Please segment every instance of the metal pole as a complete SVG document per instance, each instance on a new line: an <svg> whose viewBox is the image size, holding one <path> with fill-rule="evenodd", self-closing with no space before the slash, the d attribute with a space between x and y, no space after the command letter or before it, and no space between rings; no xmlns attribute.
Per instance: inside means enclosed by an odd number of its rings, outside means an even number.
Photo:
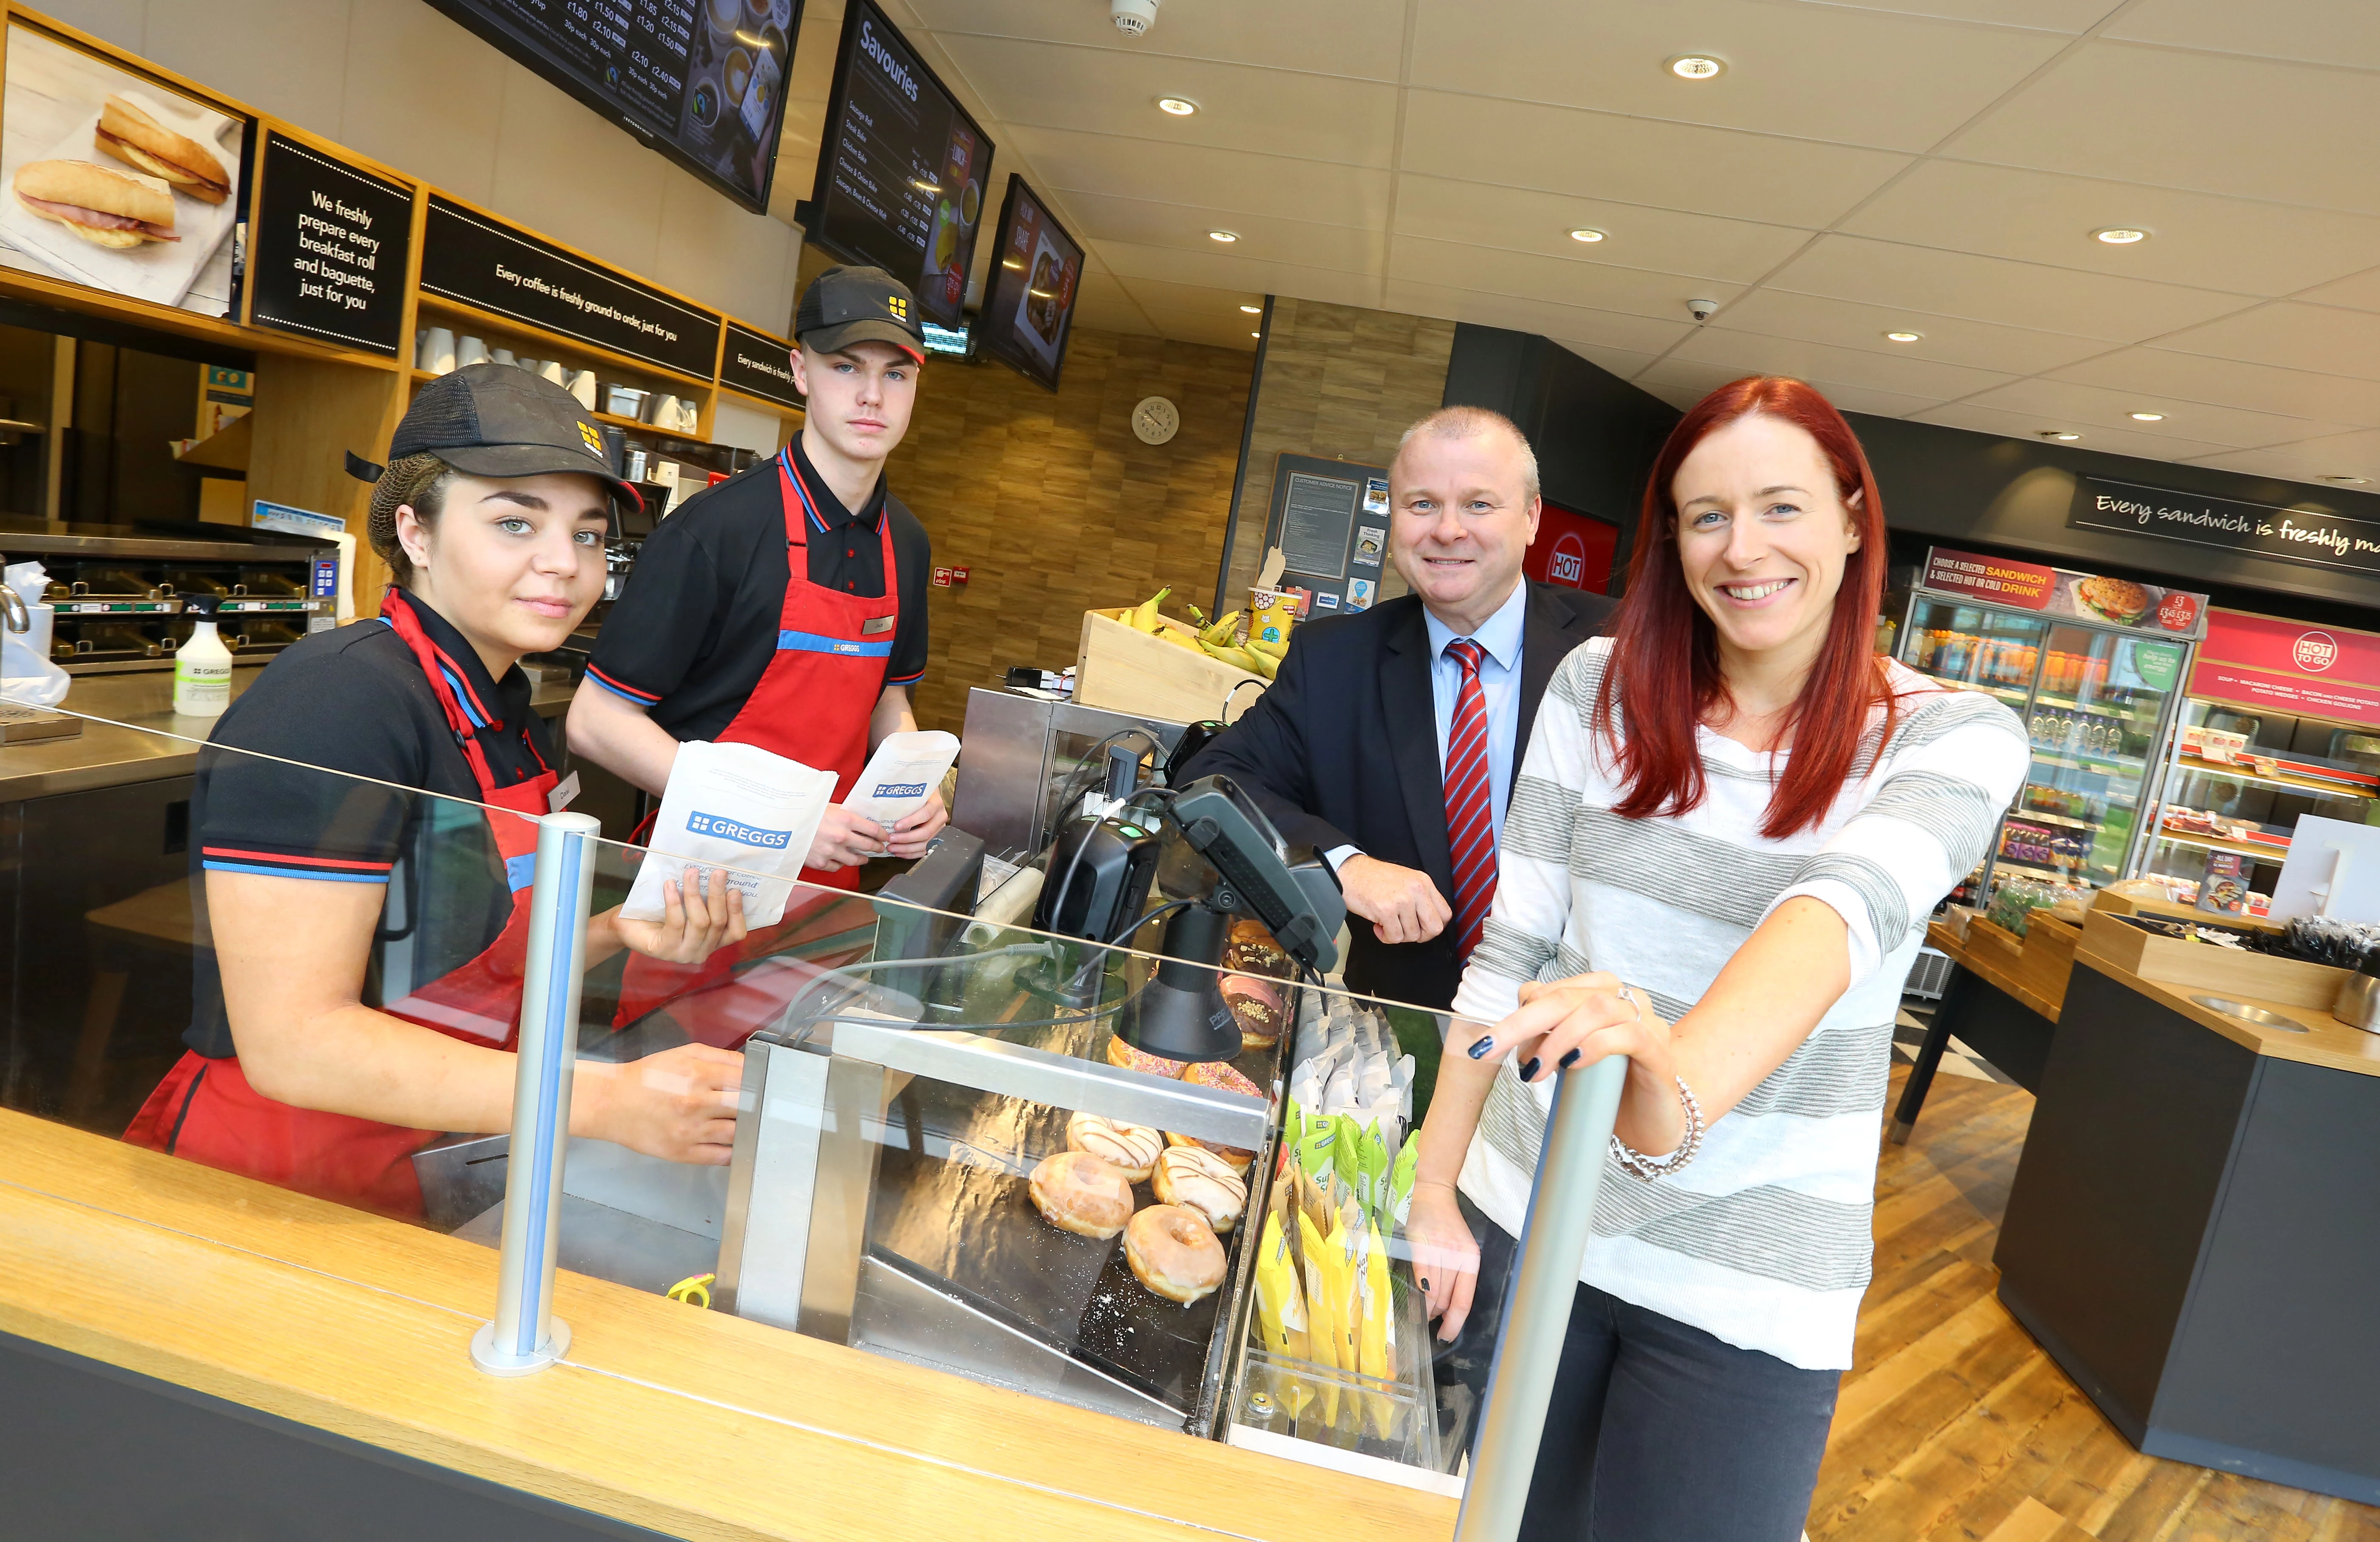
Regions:
<svg viewBox="0 0 2380 1542"><path fill-rule="evenodd" d="M571 1330L552 1311L578 1014L599 820L589 815L552 813L540 819L507 1172L496 1317L475 1331L470 1349L478 1367L492 1375L518 1376L542 1369L567 1352Z"/></svg>
<svg viewBox="0 0 2380 1542"><path fill-rule="evenodd" d="M1628 1060L1616 1056L1559 1076L1528 1211L1507 1292L1504 1320L1493 1362L1470 1473L1454 1533L1455 1542L1513 1542L1519 1532L1537 1456L1542 1428L1574 1302L1606 1153L1624 1084Z"/></svg>

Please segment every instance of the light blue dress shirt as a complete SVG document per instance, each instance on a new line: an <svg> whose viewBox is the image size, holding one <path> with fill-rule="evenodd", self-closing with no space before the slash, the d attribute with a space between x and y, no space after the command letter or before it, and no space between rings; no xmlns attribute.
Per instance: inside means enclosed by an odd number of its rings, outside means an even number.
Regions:
<svg viewBox="0 0 2380 1542"><path fill-rule="evenodd" d="M1529 584L1521 580L1507 601L1470 637L1483 650L1479 678L1487 710L1492 825L1500 846L1502 822L1510 796L1520 710L1520 675ZM1460 636L1435 615L1424 612L1431 652L1431 675L1437 747L1443 782L1448 744L1462 686L1463 667L1446 650ZM1334 869L1361 848L1350 844L1333 848L1325 855Z"/></svg>

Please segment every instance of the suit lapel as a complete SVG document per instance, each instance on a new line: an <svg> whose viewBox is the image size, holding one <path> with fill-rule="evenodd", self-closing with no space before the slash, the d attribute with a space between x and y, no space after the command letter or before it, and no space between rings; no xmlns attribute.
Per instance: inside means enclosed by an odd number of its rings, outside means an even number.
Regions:
<svg viewBox="0 0 2380 1542"><path fill-rule="evenodd" d="M1442 776L1437 746L1428 637L1422 607L1415 602L1405 618L1388 635L1379 683L1393 761L1423 869L1444 895L1453 893Z"/></svg>
<svg viewBox="0 0 2380 1542"><path fill-rule="evenodd" d="M1566 629L1562 604L1546 590L1533 587L1525 612L1522 668L1522 692L1517 721L1512 762L1516 778L1524 759L1537 710L1552 674L1563 658L1583 640Z"/></svg>

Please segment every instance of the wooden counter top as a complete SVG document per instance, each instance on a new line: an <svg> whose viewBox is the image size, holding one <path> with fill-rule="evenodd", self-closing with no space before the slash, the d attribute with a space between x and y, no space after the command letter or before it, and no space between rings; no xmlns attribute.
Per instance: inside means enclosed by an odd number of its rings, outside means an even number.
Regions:
<svg viewBox="0 0 2380 1542"><path fill-rule="evenodd" d="M908 1366L567 1273L559 1276L557 1311L574 1331L569 1358L544 1373L514 1380L483 1376L469 1362L468 1335L493 1310L498 1258L492 1251L12 1112L0 1117L0 1330L669 1535L707 1539L960 1537L995 1542L1232 1536L1296 1542L1327 1536L1435 1542L1451 1534L1454 1500L1148 1427Z"/></svg>
<svg viewBox="0 0 2380 1542"><path fill-rule="evenodd" d="M2144 977L2091 950L2088 939L2077 955L2077 965L2088 965L2243 1047L2267 1056L2366 1075L2380 1075L2380 1035L2362 1032L2334 1018L2325 1007L2271 999L2216 985L2180 984ZM2303 1034L2261 1026L2198 1004L2192 997L2204 993L2274 1013L2305 1026Z"/></svg>
<svg viewBox="0 0 2380 1542"><path fill-rule="evenodd" d="M1970 945L1947 922L1934 921L1928 924L1926 942L1974 976L2017 1001L2021 1004L2054 1024L2058 1020L2060 1009L2019 978L2012 961L1995 949Z"/></svg>

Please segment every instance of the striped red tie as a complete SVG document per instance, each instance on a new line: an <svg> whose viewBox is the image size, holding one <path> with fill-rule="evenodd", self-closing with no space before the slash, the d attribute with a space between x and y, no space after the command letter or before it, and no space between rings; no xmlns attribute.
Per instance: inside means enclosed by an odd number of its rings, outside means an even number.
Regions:
<svg viewBox="0 0 2380 1542"><path fill-rule="evenodd" d="M1445 651L1462 667L1462 680L1448 737L1444 778L1445 804L1455 893L1454 922L1458 957L1466 958L1475 947L1493 897L1497 880L1496 844L1492 821L1487 709L1478 672L1483 650L1469 638L1451 641Z"/></svg>

